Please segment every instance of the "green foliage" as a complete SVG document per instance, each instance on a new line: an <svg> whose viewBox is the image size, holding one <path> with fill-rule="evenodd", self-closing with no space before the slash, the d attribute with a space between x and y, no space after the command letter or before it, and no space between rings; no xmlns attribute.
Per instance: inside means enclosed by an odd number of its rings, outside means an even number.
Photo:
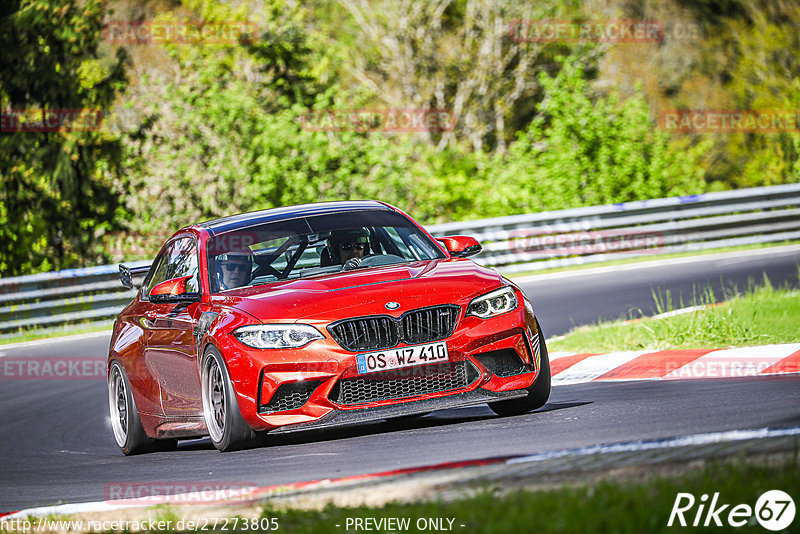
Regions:
<svg viewBox="0 0 800 534"><path fill-rule="evenodd" d="M0 275L4 276L92 263L99 260L91 251L97 235L114 225L118 200L112 192L111 173L119 160L120 152L117 140L107 133L91 128L87 131L65 129L49 132L3 131L0 136ZM103 14L101 2L94 0L78 3L61 0L29 0L3 3L0 18L3 31L0 35L0 108L7 110L27 110L35 116L43 110L72 109L91 109L107 112L124 78L123 56L100 58L97 49Z"/></svg>
<svg viewBox="0 0 800 534"><path fill-rule="evenodd" d="M132 216L128 224L135 231L174 230L190 221L227 215L232 213L323 200L374 197L396 199L409 187L402 170L409 166L409 146L378 135L355 132L318 132L304 129L301 119L315 106L322 111L332 106L336 91L328 90L313 69L317 54L309 47L314 38L302 31L302 12L287 5L266 12L261 41L254 46L195 47L189 50L177 48L173 51L181 69L181 83L166 84L158 80L144 80L146 88L136 105L149 110L137 130L126 136L126 180L121 189L130 192L126 199Z"/></svg>
<svg viewBox="0 0 800 534"><path fill-rule="evenodd" d="M717 84L721 87L719 101L705 102L699 106L692 100L693 94L681 95L678 103L683 107L750 110L780 112L796 116L800 105L800 37L797 28L800 23L800 6L793 2L781 3L758 0L748 3L730 0L721 4L731 4L735 9L706 15L715 25L703 49L703 61L696 74L708 76L710 84ZM706 180L715 188L730 188L751 187L800 182L800 136L796 120L794 127L775 133L759 132L754 133L696 134L692 136L695 140L703 139L711 144L701 163L708 169ZM716 2L703 2L713 7Z"/></svg>
<svg viewBox="0 0 800 534"><path fill-rule="evenodd" d="M509 38L507 22L522 18L597 19L586 2L575 0L524 1L448 0L438 3L273 0L148 2L136 7L112 0L110 6L163 21L186 18L211 22L250 21L260 29L254 43L131 45L133 82L123 93L125 48L97 47L106 4L101 0L26 0L3 3L0 14L6 30L0 37L4 53L0 58L0 105L5 108L97 108L119 112L106 118L109 129L85 132L7 133L0 134L0 275L78 266L108 259L95 241L119 228L159 239L190 222L276 206L328 200L375 198L397 205L425 223L471 219L696 193L704 190L800 181L800 134L668 134L656 128L653 115L666 104L643 91L601 91L604 70L626 66L604 64L605 44L521 43ZM800 104L799 38L796 29L800 11L794 5L773 5L766 1L708 0L692 4L673 1L711 30L696 65L682 69L665 100L673 108L797 109ZM452 132L392 133L361 131L312 131L302 123L304 115L328 110L389 107L453 108L456 126ZM705 80L727 98L723 102L694 100L687 84ZM622 14L635 8L622 1L611 6Z"/></svg>
<svg viewBox="0 0 800 534"><path fill-rule="evenodd" d="M496 159L498 186L487 200L506 204L505 209L510 212L549 210L696 193L703 191L702 169L694 162L703 145L687 150L670 149L668 134L655 129L644 97L640 94L621 102L617 96L592 95L580 62L570 57L556 76L550 77L543 73L539 77L546 94L539 107L539 114L510 148L508 157Z"/></svg>

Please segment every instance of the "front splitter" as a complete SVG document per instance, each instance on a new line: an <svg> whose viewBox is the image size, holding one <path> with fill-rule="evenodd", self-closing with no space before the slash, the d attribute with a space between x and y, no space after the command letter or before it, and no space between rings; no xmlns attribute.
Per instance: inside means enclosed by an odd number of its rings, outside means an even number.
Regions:
<svg viewBox="0 0 800 534"><path fill-rule="evenodd" d="M271 430L268 434L280 434L361 424L399 417L435 411L489 403L499 401L524 397L528 395L528 389L499 392L490 391L479 389L454 395L406 402L384 406L360 409L344 410L334 410L317 420L310 422L287 425Z"/></svg>

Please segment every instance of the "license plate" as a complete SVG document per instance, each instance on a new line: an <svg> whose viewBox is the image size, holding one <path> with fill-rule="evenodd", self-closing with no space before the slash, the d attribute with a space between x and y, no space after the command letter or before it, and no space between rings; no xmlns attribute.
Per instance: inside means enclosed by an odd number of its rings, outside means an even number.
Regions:
<svg viewBox="0 0 800 534"><path fill-rule="evenodd" d="M362 374L413 366L448 361L449 357L446 342L442 341L433 343L396 348L375 352L356 355L358 373Z"/></svg>

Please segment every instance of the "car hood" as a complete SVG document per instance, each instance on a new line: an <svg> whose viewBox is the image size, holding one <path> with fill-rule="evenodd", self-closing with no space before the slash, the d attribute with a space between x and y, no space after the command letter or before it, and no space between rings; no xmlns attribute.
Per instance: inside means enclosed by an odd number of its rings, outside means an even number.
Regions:
<svg viewBox="0 0 800 534"><path fill-rule="evenodd" d="M464 304L476 296L500 286L503 279L496 271L479 266L470 260L453 258L384 266L338 273L330 275L281 282L229 291L211 298L214 303L239 309L265 322L276 321L300 321L329 322L348 317L378 314L398 316L411 309L446 303ZM389 311L384 304L394 301L401 305L397 310Z"/></svg>

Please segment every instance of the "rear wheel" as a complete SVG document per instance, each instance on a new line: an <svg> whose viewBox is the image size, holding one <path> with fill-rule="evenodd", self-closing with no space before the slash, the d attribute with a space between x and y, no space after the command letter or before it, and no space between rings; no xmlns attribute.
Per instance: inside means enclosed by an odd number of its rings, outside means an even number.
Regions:
<svg viewBox="0 0 800 534"><path fill-rule="evenodd" d="M522 398L489 403L489 407L497 414L502 416L519 415L539 408L545 405L549 397L551 388L551 375L547 350L544 337L537 320L537 324L540 352L540 372L534 384L528 388L528 395Z"/></svg>
<svg viewBox="0 0 800 534"><path fill-rule="evenodd" d="M202 398L205 422L212 442L217 449L223 452L239 449L254 445L259 435L247 425L241 416L227 368L219 352L214 347L209 347L204 357L201 376Z"/></svg>
<svg viewBox="0 0 800 534"><path fill-rule="evenodd" d="M177 439L156 440L148 437L143 428L133 397L127 377L120 363L113 361L109 370L108 383L108 391L109 409L113 433L117 444L125 455L130 455L157 450L161 451L174 450L177 446Z"/></svg>

